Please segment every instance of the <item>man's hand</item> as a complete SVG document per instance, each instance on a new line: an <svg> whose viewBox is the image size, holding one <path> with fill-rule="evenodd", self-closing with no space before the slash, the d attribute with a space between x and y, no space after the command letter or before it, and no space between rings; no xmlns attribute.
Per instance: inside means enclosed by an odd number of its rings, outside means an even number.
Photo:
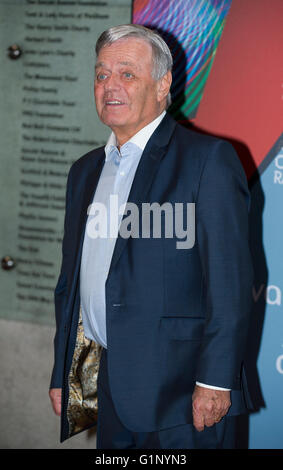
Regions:
<svg viewBox="0 0 283 470"><path fill-rule="evenodd" d="M195 427L198 431L203 431L205 426L212 426L220 421L222 417L226 415L231 405L230 396L230 391L224 391L211 389L203 387L196 385L192 398L193 419L193 423Z"/></svg>
<svg viewBox="0 0 283 470"><path fill-rule="evenodd" d="M56 415L60 416L61 414L61 403L62 389L60 388L53 388L49 390L49 395L52 405L54 411Z"/></svg>

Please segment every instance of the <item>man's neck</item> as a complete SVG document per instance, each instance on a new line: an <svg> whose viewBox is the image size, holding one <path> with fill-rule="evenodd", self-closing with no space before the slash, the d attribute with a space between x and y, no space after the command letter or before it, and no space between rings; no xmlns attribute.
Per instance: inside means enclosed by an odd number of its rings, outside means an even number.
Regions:
<svg viewBox="0 0 283 470"><path fill-rule="evenodd" d="M165 109L160 115L140 130L125 143L131 142L138 147L143 151L147 143L150 138L162 121L166 114ZM118 145L114 132L112 130L112 134L110 136L106 145L106 149L110 145L115 145L120 152L121 145Z"/></svg>
<svg viewBox="0 0 283 470"><path fill-rule="evenodd" d="M141 125L134 128L130 130L128 129L125 130L120 128L114 128L116 127L111 128L114 133L116 138L117 146L118 150L120 150L120 147L130 140L133 137L139 132L147 126L149 125L157 119L165 110L161 110L158 114L147 121L143 122Z"/></svg>

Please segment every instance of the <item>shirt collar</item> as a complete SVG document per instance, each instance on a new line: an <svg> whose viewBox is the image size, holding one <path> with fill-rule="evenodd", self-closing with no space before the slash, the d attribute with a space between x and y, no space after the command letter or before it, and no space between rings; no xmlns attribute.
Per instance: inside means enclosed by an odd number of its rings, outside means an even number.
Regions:
<svg viewBox="0 0 283 470"><path fill-rule="evenodd" d="M159 116L139 131L128 141L124 145L128 144L130 142L134 144L143 152L144 149L148 141L155 130L161 122L165 115L167 111L163 111ZM114 132L112 132L109 137L105 147L105 153L106 157L105 159L107 162L110 158L113 148L113 147L117 148L117 143L116 138ZM124 147L122 145L121 149Z"/></svg>

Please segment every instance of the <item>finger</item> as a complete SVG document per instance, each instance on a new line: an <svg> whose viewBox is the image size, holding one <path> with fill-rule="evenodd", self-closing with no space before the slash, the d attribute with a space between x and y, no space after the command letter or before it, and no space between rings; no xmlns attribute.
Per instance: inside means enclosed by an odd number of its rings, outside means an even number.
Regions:
<svg viewBox="0 0 283 470"><path fill-rule="evenodd" d="M61 397L56 397L51 399L53 409L55 414L59 416L61 415Z"/></svg>
<svg viewBox="0 0 283 470"><path fill-rule="evenodd" d="M53 408L56 415L59 416L61 415L61 403L60 405L56 403L57 404L54 404Z"/></svg>
<svg viewBox="0 0 283 470"><path fill-rule="evenodd" d="M203 413L205 426L211 427L215 424L216 420L220 418L221 416L221 412L218 408L216 402L213 400L209 400L206 404Z"/></svg>
<svg viewBox="0 0 283 470"><path fill-rule="evenodd" d="M218 401L215 401L214 407L212 411L212 414L214 418L215 422L219 422L222 418L224 416L227 414L229 407L222 403Z"/></svg>
<svg viewBox="0 0 283 470"><path fill-rule="evenodd" d="M204 416L202 414L198 413L193 413L193 423L195 427L199 432L204 430Z"/></svg>
<svg viewBox="0 0 283 470"><path fill-rule="evenodd" d="M212 426L216 423L220 421L223 415L223 411L221 407L215 402L211 402L207 403L206 408L203 414L204 416L204 425L208 427Z"/></svg>
<svg viewBox="0 0 283 470"><path fill-rule="evenodd" d="M216 422L215 418L212 416L205 416L204 419L204 424L206 427L210 427L214 425Z"/></svg>

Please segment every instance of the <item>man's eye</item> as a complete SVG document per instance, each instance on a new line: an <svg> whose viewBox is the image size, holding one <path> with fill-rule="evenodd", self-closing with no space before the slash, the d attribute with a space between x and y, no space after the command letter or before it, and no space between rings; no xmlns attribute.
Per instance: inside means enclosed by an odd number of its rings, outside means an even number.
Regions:
<svg viewBox="0 0 283 470"><path fill-rule="evenodd" d="M133 74L129 72L124 72L124 77L129 79L132 78L133 78Z"/></svg>
<svg viewBox="0 0 283 470"><path fill-rule="evenodd" d="M99 73L97 76L97 80L101 81L106 79L107 77L107 75L102 73Z"/></svg>

